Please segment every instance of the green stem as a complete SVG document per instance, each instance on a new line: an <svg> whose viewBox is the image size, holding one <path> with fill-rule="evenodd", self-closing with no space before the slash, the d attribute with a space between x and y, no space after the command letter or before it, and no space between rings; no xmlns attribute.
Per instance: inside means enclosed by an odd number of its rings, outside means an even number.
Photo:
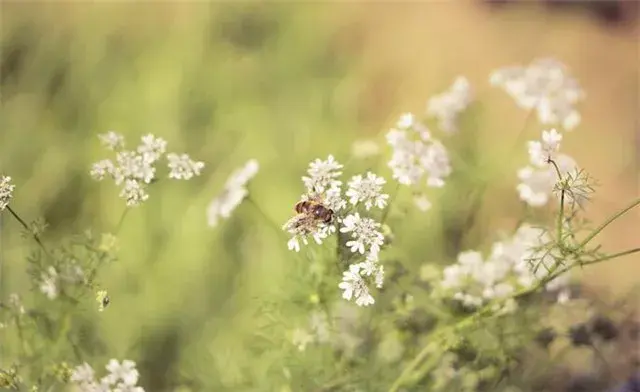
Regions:
<svg viewBox="0 0 640 392"><path fill-rule="evenodd" d="M252 205L257 212L264 218L275 231L280 234L284 233L282 228L271 218L267 215L259 205L249 196L248 195L246 199L248 203Z"/></svg>
<svg viewBox="0 0 640 392"><path fill-rule="evenodd" d="M640 199L637 199L628 206L623 209L608 219L595 229L578 245L578 249L580 249L587 245L593 238L597 235L606 227L621 216L638 205L640 204Z"/></svg>
<svg viewBox="0 0 640 392"><path fill-rule="evenodd" d="M120 231L123 225L124 221L125 218L130 209L129 207L126 207L121 216L116 227L116 229L114 233L114 236L118 236L117 235Z"/></svg>
<svg viewBox="0 0 640 392"><path fill-rule="evenodd" d="M561 249L564 249L563 242L563 235L562 237L563 226L565 194L565 187L563 183L561 187L560 207L558 216L557 229L557 242ZM562 175L556 163L553 159L549 158L548 161L554 167L560 183L562 183L563 179Z"/></svg>
<svg viewBox="0 0 640 392"><path fill-rule="evenodd" d="M529 295L537 291L559 276L578 266L583 266L597 263L635 253L640 252L640 247L627 250L580 263L576 263L559 269L560 263L555 266L549 271L549 275L539 281L536 285L520 290L513 294L510 298L515 299ZM455 324L444 328L434 333L429 340L433 342L440 335L449 331L465 327L481 316L486 313L491 312L494 303L489 303L474 313L466 317ZM424 359L430 352L428 344L418 354L401 373L389 389L389 392L397 392L409 375Z"/></svg>
<svg viewBox="0 0 640 392"><path fill-rule="evenodd" d="M11 207L7 205L6 209L11 213L11 214L24 228L27 231L31 234L33 238L42 249L47 256L51 257L51 256L39 237L33 230Z"/></svg>

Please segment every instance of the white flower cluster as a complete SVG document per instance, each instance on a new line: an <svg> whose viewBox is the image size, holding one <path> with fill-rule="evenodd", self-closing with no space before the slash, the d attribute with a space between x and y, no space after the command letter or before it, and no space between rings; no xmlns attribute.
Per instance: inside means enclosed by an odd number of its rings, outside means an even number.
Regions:
<svg viewBox="0 0 640 392"><path fill-rule="evenodd" d="M50 300L56 299L58 295L58 291L59 279L58 274L56 270L53 266L49 266L46 272L41 275L40 291Z"/></svg>
<svg viewBox="0 0 640 392"><path fill-rule="evenodd" d="M413 114L407 113L402 115L396 126L389 131L386 136L387 142L393 148L392 157L388 164L393 173L393 177L401 184L409 186L416 186L425 176L427 187L443 187L445 178L449 176L452 171L447 151L440 141L433 138L425 125L415 120ZM414 203L424 212L429 209L431 205L424 195L418 194Z"/></svg>
<svg viewBox="0 0 640 392"><path fill-rule="evenodd" d="M461 112L465 110L472 101L472 93L470 85L467 79L463 76L459 76L447 91L433 97L427 102L427 116L431 117L435 117L438 121L439 128L446 133L451 134L458 131L457 122L457 118Z"/></svg>
<svg viewBox="0 0 640 392"><path fill-rule="evenodd" d="M558 174L555 167L549 163L552 159L556 164L563 178L568 173L576 170L577 165L573 158L567 155L558 153L562 136L554 129L542 132L542 141L529 141L529 165L519 170L518 175L520 182L517 186L520 199L529 205L535 207L546 205L554 190L555 185L559 181Z"/></svg>
<svg viewBox="0 0 640 392"><path fill-rule="evenodd" d="M207 209L207 220L210 227L216 227L221 219L228 219L232 213L241 203L248 194L246 187L248 183L257 173L259 169L259 163L254 159L248 161L245 165L233 172L228 178L223 191L215 198L211 201Z"/></svg>
<svg viewBox="0 0 640 392"><path fill-rule="evenodd" d="M165 140L150 134L141 137L141 144L134 150L124 150L124 139L122 135L112 131L98 136L105 147L116 152L115 161L107 159L94 163L91 169L90 173L93 178L99 181L108 176L114 180L115 184L121 187L120 197L126 200L127 206L137 206L148 199L147 187L156 179L156 163L165 153L167 144ZM191 160L187 154L168 153L167 156L170 179L187 180L200 175L205 163Z"/></svg>
<svg viewBox="0 0 640 392"><path fill-rule="evenodd" d="M139 373L134 362L126 359L122 363L112 358L105 367L109 373L98 381L95 377L94 369L88 364L84 363L73 370L70 380L79 387L82 392L144 392L143 388L137 385L139 377Z"/></svg>
<svg viewBox="0 0 640 392"><path fill-rule="evenodd" d="M440 284L445 293L469 308L477 308L494 299L506 299L520 289L532 287L541 279L547 277L549 272L556 264L556 258L553 253L544 247L552 241L545 231L525 224L521 226L511 238L494 243L488 259L483 259L482 254L476 251L464 251L459 254L457 263L446 267L443 272L443 279ZM564 274L549 282L546 286L547 290L557 291L559 300L568 300L568 275ZM504 310L514 310L515 304L512 299L506 302Z"/></svg>
<svg viewBox="0 0 640 392"><path fill-rule="evenodd" d="M301 178L306 188L306 193L302 195L301 200L320 205L332 213L328 221L310 211L299 213L284 224L282 228L293 236L288 242L288 249L298 252L302 244L307 245L310 236L319 244L338 230L349 237L344 245L352 252L364 256L366 260L360 263L352 264L344 274L343 279L339 286L343 291L343 297L348 300L354 299L359 306L373 305L374 301L368 290L368 281L374 281L377 287L382 287L383 275L383 268L378 262L379 251L384 242L384 237L380 231L381 224L370 217L361 216L359 212L346 213L348 204L355 207L361 204L367 212L375 207L382 209L387 206L389 196L383 193L383 187L386 182L382 177L370 172L360 175L353 176L347 184L345 195L348 199L348 203L342 197L342 183L339 179L343 166L330 155L326 160L317 159L309 164L307 175Z"/></svg>
<svg viewBox="0 0 640 392"><path fill-rule="evenodd" d="M7 206L12 198L14 189L15 189L15 185L11 184L11 177L7 176L2 176L0 179L0 211L3 211Z"/></svg>
<svg viewBox="0 0 640 392"><path fill-rule="evenodd" d="M539 121L545 125L560 125L566 130L571 130L578 126L581 120L581 116L575 107L578 102L584 99L585 95L576 80L570 76L566 66L554 59L537 59L525 67L518 66L501 68L493 72L490 77L491 84L502 88L513 98L520 107L530 110L536 110Z"/></svg>

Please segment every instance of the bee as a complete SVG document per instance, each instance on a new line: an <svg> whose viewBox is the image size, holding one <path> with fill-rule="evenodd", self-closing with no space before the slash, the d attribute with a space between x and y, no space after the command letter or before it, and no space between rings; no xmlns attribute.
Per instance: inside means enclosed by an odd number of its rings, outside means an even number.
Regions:
<svg viewBox="0 0 640 392"><path fill-rule="evenodd" d="M96 294L96 301L97 301L99 305L99 309L98 309L101 313L110 303L110 299L108 295L106 290L99 290Z"/></svg>
<svg viewBox="0 0 640 392"><path fill-rule="evenodd" d="M322 198L318 194L306 200L302 200L297 203L294 208L297 215L292 218L285 224L284 228L292 232L296 232L300 234L309 234L314 232L318 229L318 224L330 224L334 218L334 211L330 208L324 205Z"/></svg>
<svg viewBox="0 0 640 392"><path fill-rule="evenodd" d="M314 196L308 200L304 200L300 201L295 205L294 209L298 214L302 214L311 215L313 219L328 224L333 221L334 211L324 205L322 199L318 196Z"/></svg>

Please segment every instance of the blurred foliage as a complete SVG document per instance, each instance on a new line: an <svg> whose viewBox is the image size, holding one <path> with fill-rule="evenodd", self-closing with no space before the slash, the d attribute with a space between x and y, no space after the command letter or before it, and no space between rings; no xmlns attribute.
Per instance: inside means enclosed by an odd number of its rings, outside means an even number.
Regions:
<svg viewBox="0 0 640 392"><path fill-rule="evenodd" d="M484 102L474 104L462 120L471 131L446 142L458 154L453 157L455 171L445 189L437 195L429 215L407 214L408 192L400 192L389 220L396 245L388 256L389 274L407 290L386 291L375 310L362 310L365 321L392 309L398 320L382 320L376 331L382 336L367 336L365 326L348 324L352 329L344 339L363 339L355 354L337 352L329 347L314 347L311 355L302 355L282 331L307 323L310 309L335 306L331 301L314 304L313 296L338 298L339 291L321 292L309 270L322 267L309 261L331 259L331 245L295 254L285 249L286 236L279 230L301 193L300 176L310 159L333 154L345 164L348 175L368 168L389 175L383 160L350 160L351 142L362 137L384 141L380 133L397 115L395 77L381 72L373 77L359 73L360 30L333 9L319 4L205 3L112 4L2 3L0 74L0 171L11 175L17 185L13 208L32 219L42 215L49 225L42 237L50 243L91 228L99 232L113 232L125 206L114 187L89 179L89 164L104 157L96 136L113 128L131 140L150 132L167 139L174 148L206 163L205 175L187 183L153 186L149 202L129 213L119 237L118 260L100 277L112 300L107 311L98 314L90 297L82 320L77 321L78 340L86 339L96 364L123 357L137 360L144 388L155 392L177 390L210 391L317 390L348 390L353 382L374 392L397 377L397 342L432 328L439 315L415 281L424 262L445 263L463 249L483 246L495 234L479 205L489 199L507 213L521 210L516 200L492 199L492 193L473 191L504 174L504 161L483 155ZM260 173L250 187L252 202L242 204L232 217L216 229L206 228L206 203L221 190L228 172L252 157L260 161ZM39 299L27 291L29 281L23 261L31 249L15 222L2 218L0 297L21 291L28 307ZM415 350L423 341L417 340L403 343ZM381 339L381 349L365 343ZM457 342L462 356L468 342ZM409 297L423 305L411 308ZM476 340L491 344L485 335Z"/></svg>

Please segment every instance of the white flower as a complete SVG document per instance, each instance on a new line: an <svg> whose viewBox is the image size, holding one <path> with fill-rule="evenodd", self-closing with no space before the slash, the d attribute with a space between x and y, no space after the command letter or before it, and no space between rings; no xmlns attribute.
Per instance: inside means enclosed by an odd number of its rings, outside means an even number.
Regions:
<svg viewBox="0 0 640 392"><path fill-rule="evenodd" d="M167 143L164 139L157 137L152 134L147 134L141 138L141 144L138 146L137 151L143 158L145 162L150 164L156 161L165 153L166 149Z"/></svg>
<svg viewBox="0 0 640 392"><path fill-rule="evenodd" d="M74 368L71 375L70 380L72 382L80 384L90 383L94 382L95 373L93 369L90 365L85 362L85 363Z"/></svg>
<svg viewBox="0 0 640 392"><path fill-rule="evenodd" d="M360 254L364 254L366 250L375 256L379 251L381 246L383 245L384 237L378 230L381 225L377 222L370 218L366 218L360 217L359 213L351 214L344 218L342 228L340 228L340 232L347 233L351 233L352 240L349 241L345 244L350 248L352 252L359 252Z"/></svg>
<svg viewBox="0 0 640 392"><path fill-rule="evenodd" d="M360 274L360 266L357 264L352 264L349 268L349 270L343 273L343 279L339 286L340 289L344 290L342 297L347 300L351 300L354 296L358 306L367 306L372 304L375 302L373 298L370 294L365 282Z"/></svg>
<svg viewBox="0 0 640 392"><path fill-rule="evenodd" d="M113 131L110 131L105 134L99 134L98 137L104 146L111 150L118 150L124 148L124 137L120 134Z"/></svg>
<svg viewBox="0 0 640 392"><path fill-rule="evenodd" d="M458 130L456 121L459 114L471 103L471 90L468 80L464 77L460 76L454 82L452 86L448 90L441 94L433 97L428 101L427 108L427 116L437 117L439 126L445 133L454 133Z"/></svg>
<svg viewBox="0 0 640 392"><path fill-rule="evenodd" d="M529 166L523 168L518 171L518 175L520 182L517 186L520 198L532 207L538 207L546 205L554 189L555 184L559 182L558 174L554 166L548 165L546 168L536 168ZM576 169L576 162L570 157L563 154L558 154L554 160L563 178L568 173Z"/></svg>
<svg viewBox="0 0 640 392"><path fill-rule="evenodd" d="M257 160L250 160L242 167L232 172L226 182L225 187L219 196L218 196L211 201L207 209L207 219L209 227L215 227L221 219L228 219L234 210L239 206L249 193L246 187L250 179L254 177L258 171L259 167Z"/></svg>
<svg viewBox="0 0 640 392"><path fill-rule="evenodd" d="M119 195L122 198L126 200L126 204L131 207L140 205L143 202L147 200L149 196L146 192L143 186L137 181L133 179L128 179L124 181L124 185Z"/></svg>
<svg viewBox="0 0 640 392"><path fill-rule="evenodd" d="M207 215L208 225L211 227L215 227L219 223L220 219L228 219L233 211L239 206L248 194L248 191L244 188L230 188L228 189L224 189L222 193L211 201L207 209Z"/></svg>
<svg viewBox="0 0 640 392"><path fill-rule="evenodd" d="M562 137L554 128L548 131L543 131L542 136L542 141L529 141L529 155L531 164L540 167L545 167L548 163L548 161L556 158L556 154L559 150Z"/></svg>
<svg viewBox="0 0 640 392"><path fill-rule="evenodd" d="M428 173L427 185L434 187L440 187L444 186L444 180L451 172L451 168L447 151L443 145L438 141L434 141L427 149L425 155L419 158L421 163Z"/></svg>
<svg viewBox="0 0 640 392"><path fill-rule="evenodd" d="M105 176L110 175L108 176L113 176L115 173L115 166L111 160L106 159L97 162L93 164L90 173L91 177L99 181L103 180Z"/></svg>
<svg viewBox="0 0 640 392"><path fill-rule="evenodd" d="M551 192L556 181L556 175L552 168L544 169L536 169L532 167L526 167L518 170L518 177L521 182L516 186L519 193L520 199L524 201L531 206L536 207L544 206L548 202Z"/></svg>
<svg viewBox="0 0 640 392"><path fill-rule="evenodd" d="M386 206L389 195L382 193L383 186L386 182L383 178L376 175L374 173L368 172L364 178L360 175L354 176L348 184L349 188L346 192L346 196L350 198L350 203L356 205L360 202L364 203L366 210L368 210L375 205L378 208L382 209Z"/></svg>
<svg viewBox="0 0 640 392"><path fill-rule="evenodd" d="M135 367L135 362L129 360L125 360L121 363L115 359L111 359L106 366L106 368L109 373L105 378L107 380L112 384L120 382L127 386L133 386L137 384L139 376L139 373Z"/></svg>
<svg viewBox="0 0 640 392"><path fill-rule="evenodd" d="M47 273L42 273L41 278L40 289L42 293L46 295L48 299L52 300L58 297L58 276L57 272L54 267L50 266L47 270Z"/></svg>
<svg viewBox="0 0 640 392"><path fill-rule="evenodd" d="M15 188L15 185L11 184L11 177L7 176L2 176L0 179L0 211L2 211L6 208L10 201L13 196L13 192Z"/></svg>
<svg viewBox="0 0 640 392"><path fill-rule="evenodd" d="M245 165L231 173L225 185L226 189L245 187L248 182L256 175L259 169L259 164L257 160L251 158Z"/></svg>
<svg viewBox="0 0 640 392"><path fill-rule="evenodd" d="M170 178L181 180L188 180L195 176L199 176L204 167L204 163L194 161L186 154L179 155L174 153L167 154L168 166L170 170L169 177Z"/></svg>
<svg viewBox="0 0 640 392"><path fill-rule="evenodd" d="M508 94L512 96L518 105L526 109L536 109L539 121L543 124L554 125L560 125L566 130L571 130L579 124L580 116L574 106L586 96L574 78L570 77L566 66L553 59L537 59L526 67L505 67L493 72L490 78L492 85L503 88Z"/></svg>
<svg viewBox="0 0 640 392"><path fill-rule="evenodd" d="M140 145L133 151L123 150L124 142L121 135L110 132L104 135L99 135L100 139L108 148L116 151L116 156L114 161L106 159L94 163L90 170L90 176L97 180L102 180L107 176L111 177L117 185L121 187L120 196L126 200L128 206L138 205L149 198L146 191L147 185L152 183L156 177L156 162L165 154L167 143L164 139L148 134L142 137ZM201 162L195 162L186 155L168 154L170 172L168 177L178 179L190 179L195 175L199 175L201 170L205 165Z"/></svg>
<svg viewBox="0 0 640 392"><path fill-rule="evenodd" d="M152 161L145 160L144 156L132 151L121 151L116 154L116 161L118 165L114 176L116 185L120 185L124 181L131 179L140 180L147 184L148 184L155 178L155 169L152 165Z"/></svg>
<svg viewBox="0 0 640 392"><path fill-rule="evenodd" d="M302 179L305 185L310 193L323 193L326 189L338 186L342 183L335 179L342 174L341 170L343 166L336 161L332 155L328 155L328 159L324 161L317 159L310 164L307 172L309 176L303 176Z"/></svg>
<svg viewBox="0 0 640 392"><path fill-rule="evenodd" d="M400 117L396 125L397 128L403 130L408 129L414 126L415 122L414 119L414 115L411 113L405 113L400 116Z"/></svg>
<svg viewBox="0 0 640 392"><path fill-rule="evenodd" d="M377 288L382 288L384 283L384 266L380 264L376 272L375 273L375 283Z"/></svg>
<svg viewBox="0 0 640 392"><path fill-rule="evenodd" d="M420 123L412 122L412 127L405 129L392 129L386 136L388 144L392 147L393 151L391 159L388 164L393 173L393 178L403 185L415 185L426 175L428 185L439 187L444 184L444 180L451 172L448 155L443 145L431 137L427 129Z"/></svg>
<svg viewBox="0 0 640 392"><path fill-rule="evenodd" d="M425 212L429 210L432 206L431 202L428 199L425 195L421 194L414 196L413 200L415 205L420 211Z"/></svg>

